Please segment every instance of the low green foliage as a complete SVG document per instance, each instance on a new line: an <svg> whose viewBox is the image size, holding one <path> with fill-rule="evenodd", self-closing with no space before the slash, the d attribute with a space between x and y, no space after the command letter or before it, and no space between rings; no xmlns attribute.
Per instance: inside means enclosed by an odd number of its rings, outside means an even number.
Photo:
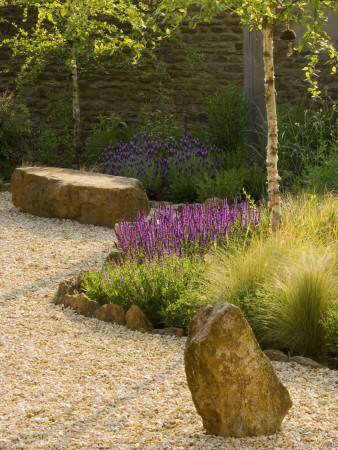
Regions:
<svg viewBox="0 0 338 450"><path fill-rule="evenodd" d="M129 132L127 124L117 114L113 113L109 116L99 115L99 123L93 124L90 125L90 129L84 145L84 155L87 163L95 163L104 149L113 145L118 145L120 141L124 141L129 137Z"/></svg>
<svg viewBox="0 0 338 450"><path fill-rule="evenodd" d="M322 193L329 191L338 191L338 144L336 149L324 159L319 166L312 167L308 169L308 173L306 177L304 182L306 189L311 190L315 192Z"/></svg>
<svg viewBox="0 0 338 450"><path fill-rule="evenodd" d="M5 92L0 95L0 175L5 180L9 179L14 168L22 163L22 160L26 157L30 147L31 137L31 124L28 109L20 103L13 93Z"/></svg>
<svg viewBox="0 0 338 450"><path fill-rule="evenodd" d="M278 109L279 157L278 167L282 178L282 186L297 192L305 186L323 193L327 189L337 189L337 177L336 173L338 144L338 104L327 97L323 100L317 100L308 106L304 103L299 103L293 106L284 105ZM264 151L267 132L267 124L263 123L261 135L261 150Z"/></svg>
<svg viewBox="0 0 338 450"><path fill-rule="evenodd" d="M32 162L47 165L63 166L71 165L74 161L73 135L71 126L72 122L72 115L71 104L62 99L57 98L54 94L49 94L49 100L48 107L44 115L44 120L40 122L36 134L36 151L31 153Z"/></svg>
<svg viewBox="0 0 338 450"><path fill-rule="evenodd" d="M145 133L151 140L160 140L167 141L172 139L179 140L184 136L185 128L181 116L175 112L175 106L172 97L172 92L160 89L158 93L158 105L146 105L140 110L139 119L140 124L135 131Z"/></svg>
<svg viewBox="0 0 338 450"><path fill-rule="evenodd" d="M213 143L224 151L228 155L234 155L238 166L245 162L245 137L248 129L249 109L249 101L245 98L242 90L230 84L224 91L218 91L212 96L208 97L207 102L207 114L209 129Z"/></svg>
<svg viewBox="0 0 338 450"><path fill-rule="evenodd" d="M146 315L153 324L166 323L167 315L166 311L170 304L175 304L194 278L198 278L204 266L203 261L171 256L163 259L142 264L128 260L121 266L114 266L106 265L105 270L91 270L84 278L83 284L87 294L90 298L96 300L99 304L112 303L118 304L126 310L136 304Z"/></svg>
<svg viewBox="0 0 338 450"><path fill-rule="evenodd" d="M332 358L334 362L336 369L338 365L338 300L332 302L331 306L322 322L324 329L326 345L326 348L328 352L327 356Z"/></svg>
<svg viewBox="0 0 338 450"><path fill-rule="evenodd" d="M243 196L243 189L255 200L259 200L263 198L266 193L266 174L257 166L248 166L244 165L238 168L226 169L218 171L213 177L207 174L203 177L196 180L196 184L197 198L201 201L214 197L223 198L227 198L230 203L237 197Z"/></svg>
<svg viewBox="0 0 338 450"><path fill-rule="evenodd" d="M198 284L195 278L195 282L190 284L189 288L183 291L179 297L176 301L168 305L165 311L165 322L167 326L183 328L187 333L190 321L202 308L205 304L202 299L198 298L193 290L194 284L197 286Z"/></svg>

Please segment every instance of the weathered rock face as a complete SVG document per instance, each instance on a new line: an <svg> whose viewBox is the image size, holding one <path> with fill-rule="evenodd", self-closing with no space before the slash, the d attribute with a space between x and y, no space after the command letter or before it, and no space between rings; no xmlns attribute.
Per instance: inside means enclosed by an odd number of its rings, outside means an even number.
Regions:
<svg viewBox="0 0 338 450"><path fill-rule="evenodd" d="M273 349L266 349L268 350L264 350L264 354L268 357L270 361L289 362L290 358L286 354L281 351Z"/></svg>
<svg viewBox="0 0 338 450"><path fill-rule="evenodd" d="M75 308L78 313L87 317L92 317L94 313L101 306L95 301L90 299L83 293L82 293L77 296L76 303L76 308Z"/></svg>
<svg viewBox="0 0 338 450"><path fill-rule="evenodd" d="M93 317L109 323L116 323L120 325L124 325L126 324L125 313L124 309L120 306L115 304L104 304L106 305L102 305L99 309L97 309L93 315Z"/></svg>
<svg viewBox="0 0 338 450"><path fill-rule="evenodd" d="M183 337L184 335L184 331L182 328L168 327L169 328L157 329L153 329L151 332L151 334L157 334L163 336L170 336Z"/></svg>
<svg viewBox="0 0 338 450"><path fill-rule="evenodd" d="M291 362L295 362L299 364L309 368L313 368L317 369L319 368L323 368L324 366L309 358L301 356L293 356L295 357L291 357L290 360Z"/></svg>
<svg viewBox="0 0 338 450"><path fill-rule="evenodd" d="M2 183L1 179L0 182L0 192L11 192L11 184L9 183Z"/></svg>
<svg viewBox="0 0 338 450"><path fill-rule="evenodd" d="M135 331L148 332L152 331L153 327L151 323L142 311L136 305L132 305L126 314L126 324L128 328Z"/></svg>
<svg viewBox="0 0 338 450"><path fill-rule="evenodd" d="M63 304L65 295L72 295L75 293L80 293L82 278L80 274L77 278L70 279L66 279L60 282L56 293L54 299L54 303L59 304Z"/></svg>
<svg viewBox="0 0 338 450"><path fill-rule="evenodd" d="M78 294L66 294L63 299L63 305L67 308L69 307L76 310L77 308L77 304Z"/></svg>
<svg viewBox="0 0 338 450"><path fill-rule="evenodd" d="M79 314L83 315L87 317L92 317L95 311L100 308L100 305L95 301L88 298L83 292L79 294L72 294L74 295L67 294L64 296L63 303L65 307L69 307L75 310Z"/></svg>
<svg viewBox="0 0 338 450"><path fill-rule="evenodd" d="M227 303L221 303L213 307L207 306L197 315L193 318L190 324L185 353L185 366L188 383L197 412L201 415L207 433L229 437L238 437L268 435L275 433L279 428L284 417L292 404L288 391L278 379L270 362L261 350L250 327L241 312L239 308Z"/></svg>
<svg viewBox="0 0 338 450"><path fill-rule="evenodd" d="M144 188L141 182L135 179L111 176L102 174L66 169L42 167L16 168L11 178L12 194L12 200L15 205L25 212L44 217L52 217L72 219L82 223L113 227L115 223L124 220L135 220L137 216L137 210L144 211L148 214L150 210L149 202Z"/></svg>

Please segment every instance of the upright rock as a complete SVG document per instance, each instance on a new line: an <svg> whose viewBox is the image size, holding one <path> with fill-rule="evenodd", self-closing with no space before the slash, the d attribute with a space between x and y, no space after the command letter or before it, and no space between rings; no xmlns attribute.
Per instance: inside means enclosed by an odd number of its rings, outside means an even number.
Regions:
<svg viewBox="0 0 338 450"><path fill-rule="evenodd" d="M114 227L115 223L124 220L131 221L137 219L137 211L144 211L148 214L150 210L150 205L144 188L141 182L135 179L106 175L97 173L58 168L43 167L16 168L11 178L12 194L12 200L15 206L19 207L22 211L39 216L72 219L81 223L98 225L108 227Z"/></svg>
<svg viewBox="0 0 338 450"><path fill-rule="evenodd" d="M126 321L126 324L129 329L136 331L146 332L150 332L154 329L151 323L145 315L140 308L135 305L132 305L127 312L125 317Z"/></svg>
<svg viewBox="0 0 338 450"><path fill-rule="evenodd" d="M126 324L125 313L124 309L120 306L115 304L109 303L110 304L105 304L103 305L94 312L93 317L106 322L111 323L116 323L120 325L124 325Z"/></svg>
<svg viewBox="0 0 338 450"><path fill-rule="evenodd" d="M281 422L292 405L289 393L277 377L269 360L261 350L250 327L238 307L227 303L220 303L213 307L209 306L204 307L202 311L191 320L185 352L185 366L188 383L197 412L201 415L207 433L227 437L243 437L274 434L280 427Z"/></svg>

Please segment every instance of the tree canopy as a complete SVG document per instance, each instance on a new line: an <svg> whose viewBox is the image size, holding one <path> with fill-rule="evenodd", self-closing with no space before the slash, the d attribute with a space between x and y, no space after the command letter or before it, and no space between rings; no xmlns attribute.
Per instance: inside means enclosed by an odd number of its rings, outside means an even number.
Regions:
<svg viewBox="0 0 338 450"><path fill-rule="evenodd" d="M189 0L163 0L159 6L158 13L162 17L163 23L167 23L172 27L176 27L184 19L190 21L191 26L195 26L198 22L208 20L223 11L229 11L238 15L243 26L251 30L255 27L261 30L263 38L262 58L264 62L265 97L268 125L267 154L266 158L268 194L271 226L272 232L277 233L281 220L281 199L279 185L280 178L277 167L278 157L278 136L274 66L273 52L274 32L276 24L286 24L290 39L294 36L289 28L290 25L301 25L304 31L296 50L300 51L306 46L309 51L305 56L307 62L304 68L306 79L310 83L309 89L313 97L318 97L320 93L317 80L318 72L319 53L323 52L327 55L332 74L337 73L338 55L325 29L327 21L326 9L338 12L338 5L336 0ZM193 4L195 8L192 13L188 8Z"/></svg>
<svg viewBox="0 0 338 450"><path fill-rule="evenodd" d="M20 25L14 24L16 32L13 37L5 39L2 43L11 47L14 56L21 55L25 57L18 80L33 79L40 72L51 58L63 58L68 66L73 65L69 50L69 43L74 42L77 59L82 58L87 62L91 59L99 61L101 56L106 59L106 64L118 53L124 52L128 59L135 63L145 49L155 45L155 40L161 39L158 33L159 29L150 7L142 3L134 3L129 0L80 0L0 0L0 6L17 5L22 11L23 17ZM34 26L29 29L25 26L29 12L36 10L37 15Z"/></svg>

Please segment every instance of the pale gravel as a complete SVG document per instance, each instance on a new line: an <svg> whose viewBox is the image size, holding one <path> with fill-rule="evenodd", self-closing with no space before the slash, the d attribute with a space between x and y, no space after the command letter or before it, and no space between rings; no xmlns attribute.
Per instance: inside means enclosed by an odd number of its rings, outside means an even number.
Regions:
<svg viewBox="0 0 338 450"><path fill-rule="evenodd" d="M193 405L184 374L183 354L185 339L157 336L130 331L123 327L85 318L51 303L59 281L89 265L101 264L113 241L112 230L80 224L67 220L37 218L21 212L12 205L10 193L0 193L0 449L253 449L338 449L337 428L338 407L337 372L327 369L309 369L294 363L273 363L277 374L289 390L293 401L293 406L283 423L281 431L270 437L239 439L222 438L206 435Z"/></svg>

